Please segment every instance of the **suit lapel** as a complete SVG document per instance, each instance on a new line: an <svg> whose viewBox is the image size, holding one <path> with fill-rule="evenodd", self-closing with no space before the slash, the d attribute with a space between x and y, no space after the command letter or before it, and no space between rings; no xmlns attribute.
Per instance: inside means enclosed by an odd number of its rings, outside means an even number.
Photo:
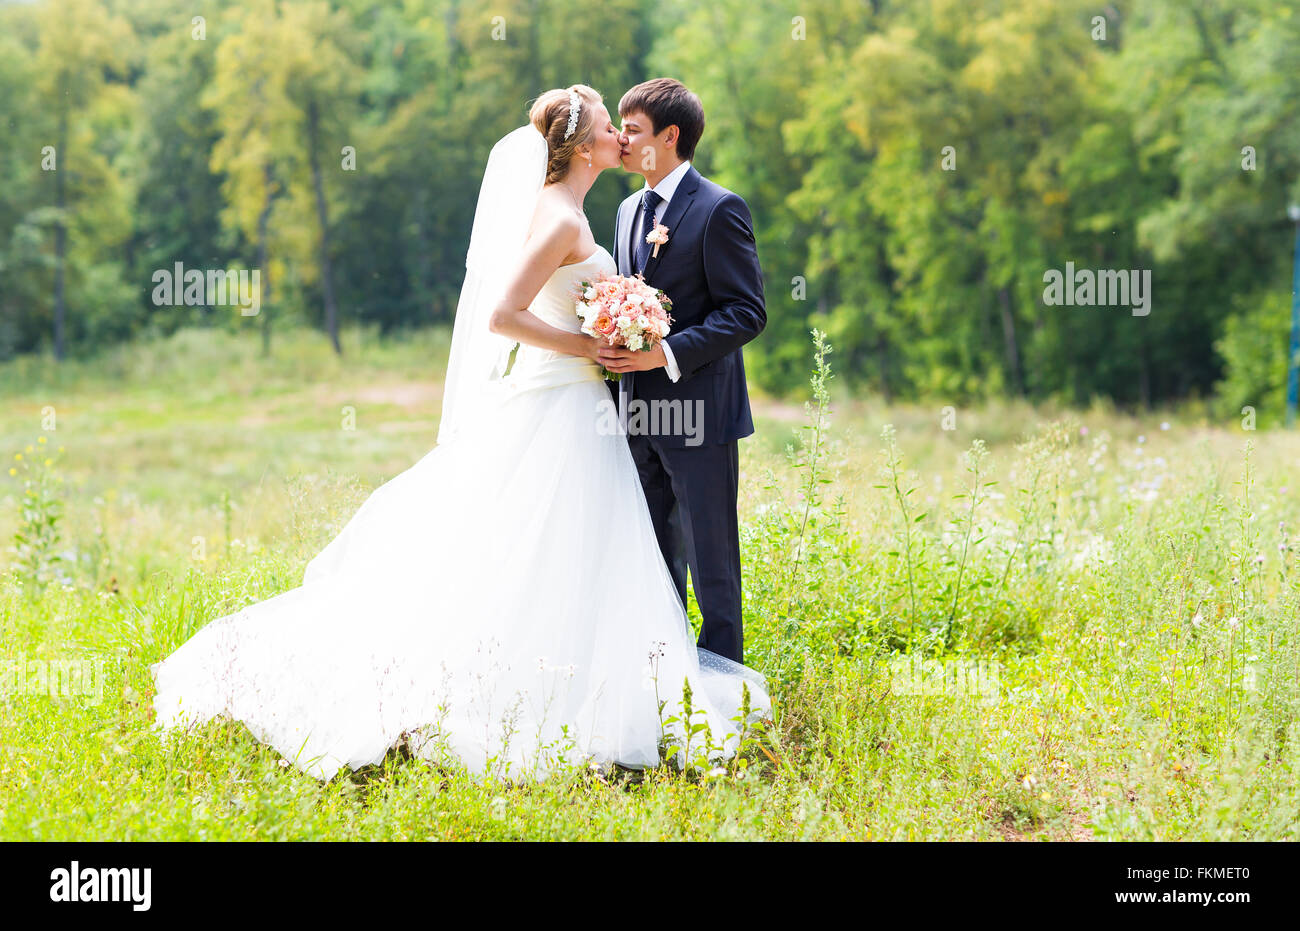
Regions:
<svg viewBox="0 0 1300 931"><path fill-rule="evenodd" d="M647 260L643 275L646 281L650 280L660 261L672 245L673 232L686 214L694 200L699 185L700 175L692 165L683 177L672 197L660 222L668 229L669 242L660 246L658 250L658 257L652 254Z"/></svg>

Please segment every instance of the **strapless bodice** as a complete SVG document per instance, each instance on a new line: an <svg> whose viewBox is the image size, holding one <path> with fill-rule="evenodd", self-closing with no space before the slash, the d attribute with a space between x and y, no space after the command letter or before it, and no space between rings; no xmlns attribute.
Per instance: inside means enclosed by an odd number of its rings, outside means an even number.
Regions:
<svg viewBox="0 0 1300 931"><path fill-rule="evenodd" d="M599 244L591 256L579 262L559 267L538 292L528 310L535 316L552 327L574 333L580 332L582 323L576 312L577 290L580 282L617 271L612 255ZM569 381L601 378L599 366L591 360L521 343L507 381L518 387L537 387Z"/></svg>
<svg viewBox="0 0 1300 931"><path fill-rule="evenodd" d="M557 268L535 297L529 309L537 317L552 326L575 333L580 331L581 323L576 311L577 289L579 282L593 279L602 274L612 273L616 270L613 258L604 248L598 245L592 255L582 261Z"/></svg>

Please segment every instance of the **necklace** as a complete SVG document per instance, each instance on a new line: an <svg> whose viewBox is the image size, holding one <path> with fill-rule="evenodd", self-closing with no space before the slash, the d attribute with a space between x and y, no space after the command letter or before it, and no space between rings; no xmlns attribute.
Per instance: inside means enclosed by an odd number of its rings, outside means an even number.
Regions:
<svg viewBox="0 0 1300 931"><path fill-rule="evenodd" d="M577 199L570 186L562 182L558 182L560 185L565 187L570 194L576 208L578 209L579 213L583 213L582 208Z"/></svg>

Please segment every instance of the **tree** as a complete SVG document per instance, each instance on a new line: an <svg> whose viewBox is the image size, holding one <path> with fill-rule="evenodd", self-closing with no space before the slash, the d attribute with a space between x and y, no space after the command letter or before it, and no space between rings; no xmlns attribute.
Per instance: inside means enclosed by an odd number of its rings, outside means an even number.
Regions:
<svg viewBox="0 0 1300 931"><path fill-rule="evenodd" d="M134 39L127 22L110 14L99 0L49 0L36 10L40 41L35 54L36 89L48 121L48 134L55 166L51 172L53 208L48 217L53 228L53 350L56 361L63 359L66 349L66 286L70 229L80 220L91 222L102 219L113 222L113 231L101 225L97 231L108 234L118 241L126 236L121 217L107 217L124 199L120 179L106 155L96 149L97 122L119 116L128 104L129 93L119 79L125 78L126 56Z"/></svg>
<svg viewBox="0 0 1300 931"><path fill-rule="evenodd" d="M339 315L332 272L330 202L324 165L331 163L347 141L359 83L358 71L349 49L352 30L347 14L322 2L278 3L273 0L252 0L245 9L231 10L235 28L220 41L214 83L203 102L217 112L222 135L213 152L212 168L226 175L227 222L258 244L259 260L273 265L272 254L282 252L308 283L319 282L324 302L324 324L335 351L341 353L338 332ZM262 268L270 279L271 267Z"/></svg>

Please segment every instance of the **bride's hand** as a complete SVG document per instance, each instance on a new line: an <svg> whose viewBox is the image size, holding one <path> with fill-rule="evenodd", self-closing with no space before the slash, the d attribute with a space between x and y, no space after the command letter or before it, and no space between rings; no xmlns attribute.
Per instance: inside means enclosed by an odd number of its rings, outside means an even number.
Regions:
<svg viewBox="0 0 1300 931"><path fill-rule="evenodd" d="M599 362L598 353L601 347L605 345L605 341L601 338L582 334L585 342L581 344L582 348L581 356L589 359L592 361Z"/></svg>

